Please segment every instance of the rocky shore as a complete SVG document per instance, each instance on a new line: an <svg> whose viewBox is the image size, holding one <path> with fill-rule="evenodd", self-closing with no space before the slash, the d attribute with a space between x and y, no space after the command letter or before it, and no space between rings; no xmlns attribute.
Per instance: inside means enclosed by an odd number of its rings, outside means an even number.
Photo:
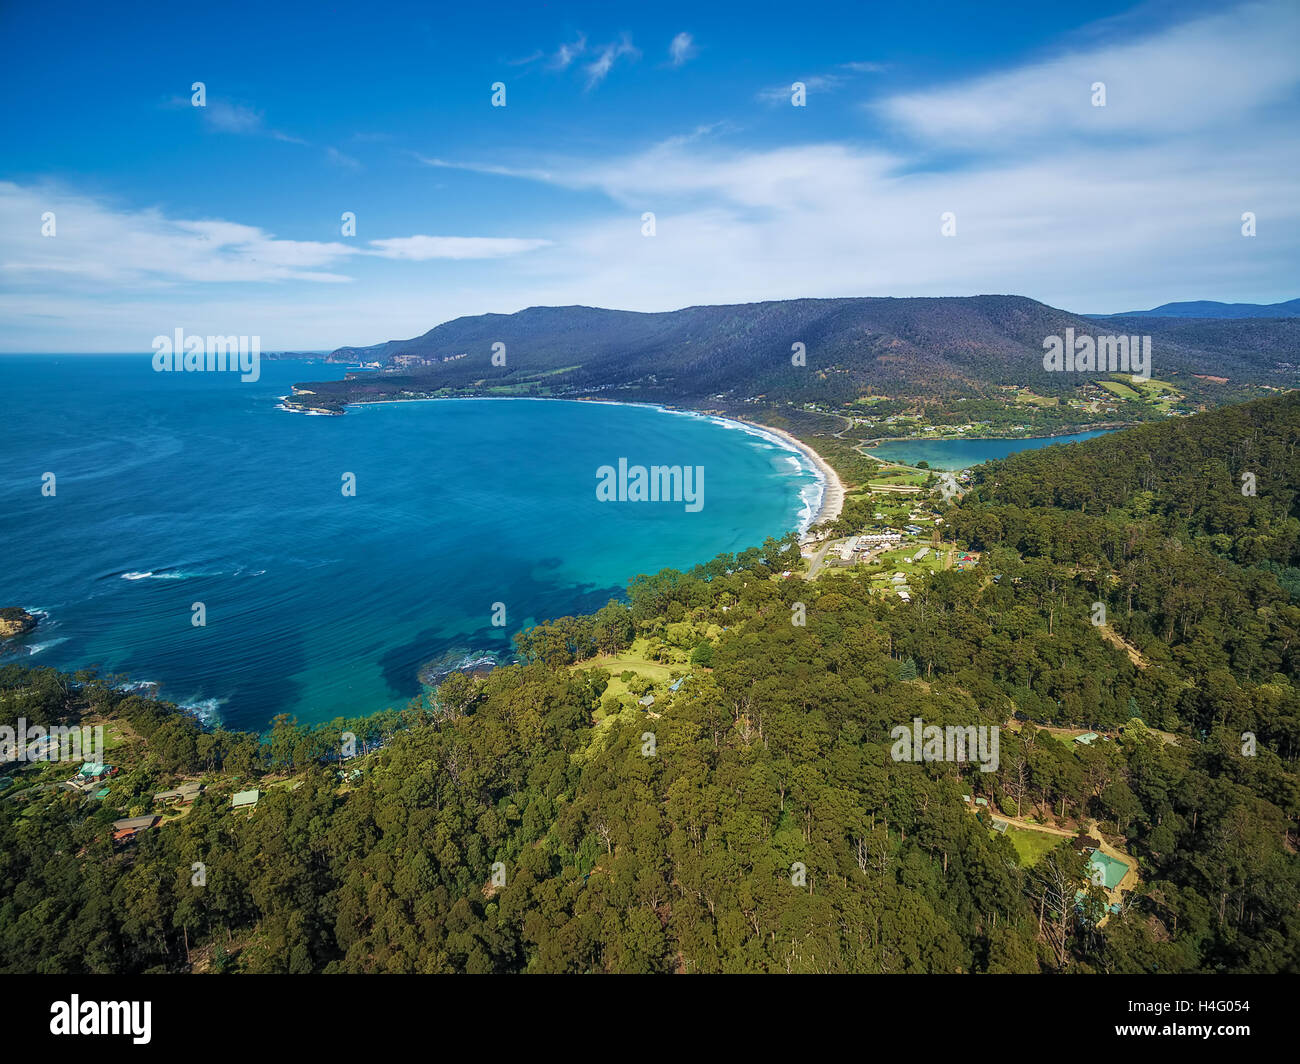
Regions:
<svg viewBox="0 0 1300 1064"><path fill-rule="evenodd" d="M6 640L27 634L36 628L38 623L38 617L19 607L0 608L0 640Z"/></svg>

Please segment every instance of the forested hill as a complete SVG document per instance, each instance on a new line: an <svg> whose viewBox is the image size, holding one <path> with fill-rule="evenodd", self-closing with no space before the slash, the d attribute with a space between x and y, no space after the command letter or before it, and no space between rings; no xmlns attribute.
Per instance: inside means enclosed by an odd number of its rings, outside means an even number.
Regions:
<svg viewBox="0 0 1300 1064"><path fill-rule="evenodd" d="M1122 433L1105 435L1076 446L1023 451L977 468L975 499L986 498L1003 505L1048 506L1098 513L1140 505L1144 512L1159 512L1199 533L1245 537L1252 548L1239 547L1244 562L1255 562L1263 557L1256 548L1259 535L1277 541L1266 553L1275 560L1295 556L1300 505L1300 389L1182 419L1138 427ZM1282 522L1282 527L1269 527L1269 522Z"/></svg>
<svg viewBox="0 0 1300 1064"><path fill-rule="evenodd" d="M77 688L46 670L0 669L0 723L107 717L123 735L112 755L121 768L101 802L23 782L0 799L0 969L8 971L569 972L1294 972L1300 969L1300 674L1300 610L1294 586L1299 399L1293 395L1025 455L980 470L977 486L946 511L946 525L982 554L973 568L912 576L910 603L845 569L806 580L790 540L632 580L626 602L536 626L516 639L522 664L445 681L435 699L371 728L352 720L308 730L279 719L268 738L207 732L155 704L88 681ZM1001 728L1000 759L990 772L969 761L908 762L892 756L892 728L926 724ZM148 812L153 794L186 776L209 788L186 813L121 846L110 841L113 818ZM1123 856L1134 874L1113 913L1086 879L1077 832ZM337 770L343 731L383 743ZM256 785L264 792L253 813L231 809L231 792ZM681 683L647 679L627 664L650 660ZM997 831L989 812L1027 827ZM1071 739L1083 727L1100 733L1090 746ZM194 861L207 867L204 887L192 885ZM1255 495L1240 494L1245 472L1255 473Z"/></svg>
<svg viewBox="0 0 1300 1064"><path fill-rule="evenodd" d="M1077 335L1098 335L1119 329L1019 296L988 295L972 297L803 299L728 306L703 306L662 313L638 313L582 307L534 307L509 315L494 314L457 318L413 339L332 352L332 361L381 363L382 372L359 374L344 382L303 382L314 406L339 409L347 401L514 387L526 394L608 397L698 405L711 398L843 402L866 393L924 395L967 394L1000 385L1027 386L1042 394L1065 394L1081 383L1074 374L1043 371L1044 339L1072 328ZM1160 331L1152 341L1153 377L1176 380L1191 395L1207 390L1192 374L1214 374L1234 382L1289 384L1300 361L1300 318L1267 321L1187 323L1178 331ZM792 365L792 344L804 344L807 365ZM504 344L504 366L492 363L495 344ZM1209 388L1218 402L1230 393ZM1155 333L1145 322L1134 334Z"/></svg>
<svg viewBox="0 0 1300 1064"><path fill-rule="evenodd" d="M1044 565L1066 578L1082 602L1105 606L1104 619L1149 665L1190 679L1166 723L1204 731L1220 724L1268 735L1292 759L1300 752L1300 720L1295 699L1300 669L1300 392L1294 392L1163 424L1145 426L1067 447L1024 452L977 468L974 487L949 516L955 532L974 547L1016 559L1014 565Z"/></svg>

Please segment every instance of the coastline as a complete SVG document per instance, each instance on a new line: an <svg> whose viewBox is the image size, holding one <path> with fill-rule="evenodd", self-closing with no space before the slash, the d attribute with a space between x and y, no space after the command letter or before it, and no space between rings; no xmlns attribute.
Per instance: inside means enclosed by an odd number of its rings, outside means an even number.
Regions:
<svg viewBox="0 0 1300 1064"><path fill-rule="evenodd" d="M563 398L543 396L445 396L401 399L359 400L346 404L355 407L427 402L494 401L575 402L648 408L682 416L705 418L731 425L756 435L766 435L805 458L812 466L821 488L817 509L806 522L796 523L795 530L801 538L809 528L822 522L838 518L843 506L845 491L836 471L813 448L784 430L757 422L710 412L664 406L660 404L591 398ZM319 413L315 408L304 411L285 406L281 401L276 408L291 413ZM341 417L344 411L318 411Z"/></svg>
<svg viewBox="0 0 1300 1064"><path fill-rule="evenodd" d="M743 424L752 425L781 439L808 459L820 475L823 487L819 508L809 523L809 528L826 521L836 520L842 511L845 495L843 484L835 471L815 449L784 430L759 423L730 418L725 420L739 421ZM807 532L806 527L801 533Z"/></svg>

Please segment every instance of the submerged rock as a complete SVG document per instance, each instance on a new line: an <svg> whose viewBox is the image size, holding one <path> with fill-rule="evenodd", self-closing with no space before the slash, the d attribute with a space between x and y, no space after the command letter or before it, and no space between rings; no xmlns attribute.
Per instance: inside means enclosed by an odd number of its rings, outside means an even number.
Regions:
<svg viewBox="0 0 1300 1064"><path fill-rule="evenodd" d="M496 654L490 651L476 651L463 649L450 650L419 667L419 680L424 686L435 687L453 673L462 672L474 675L485 675L501 663Z"/></svg>

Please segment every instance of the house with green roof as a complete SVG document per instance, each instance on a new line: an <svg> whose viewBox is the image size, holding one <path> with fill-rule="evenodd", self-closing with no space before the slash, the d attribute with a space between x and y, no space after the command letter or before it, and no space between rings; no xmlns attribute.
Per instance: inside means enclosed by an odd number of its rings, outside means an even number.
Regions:
<svg viewBox="0 0 1300 1064"><path fill-rule="evenodd" d="M232 796L232 808L238 809L245 808L251 809L255 807L260 797L260 792L257 788L238 792Z"/></svg>
<svg viewBox="0 0 1300 1064"><path fill-rule="evenodd" d="M1102 886L1109 891L1114 891L1128 871L1128 865L1103 853L1099 848L1091 854L1088 864L1088 876L1090 881L1096 885Z"/></svg>

